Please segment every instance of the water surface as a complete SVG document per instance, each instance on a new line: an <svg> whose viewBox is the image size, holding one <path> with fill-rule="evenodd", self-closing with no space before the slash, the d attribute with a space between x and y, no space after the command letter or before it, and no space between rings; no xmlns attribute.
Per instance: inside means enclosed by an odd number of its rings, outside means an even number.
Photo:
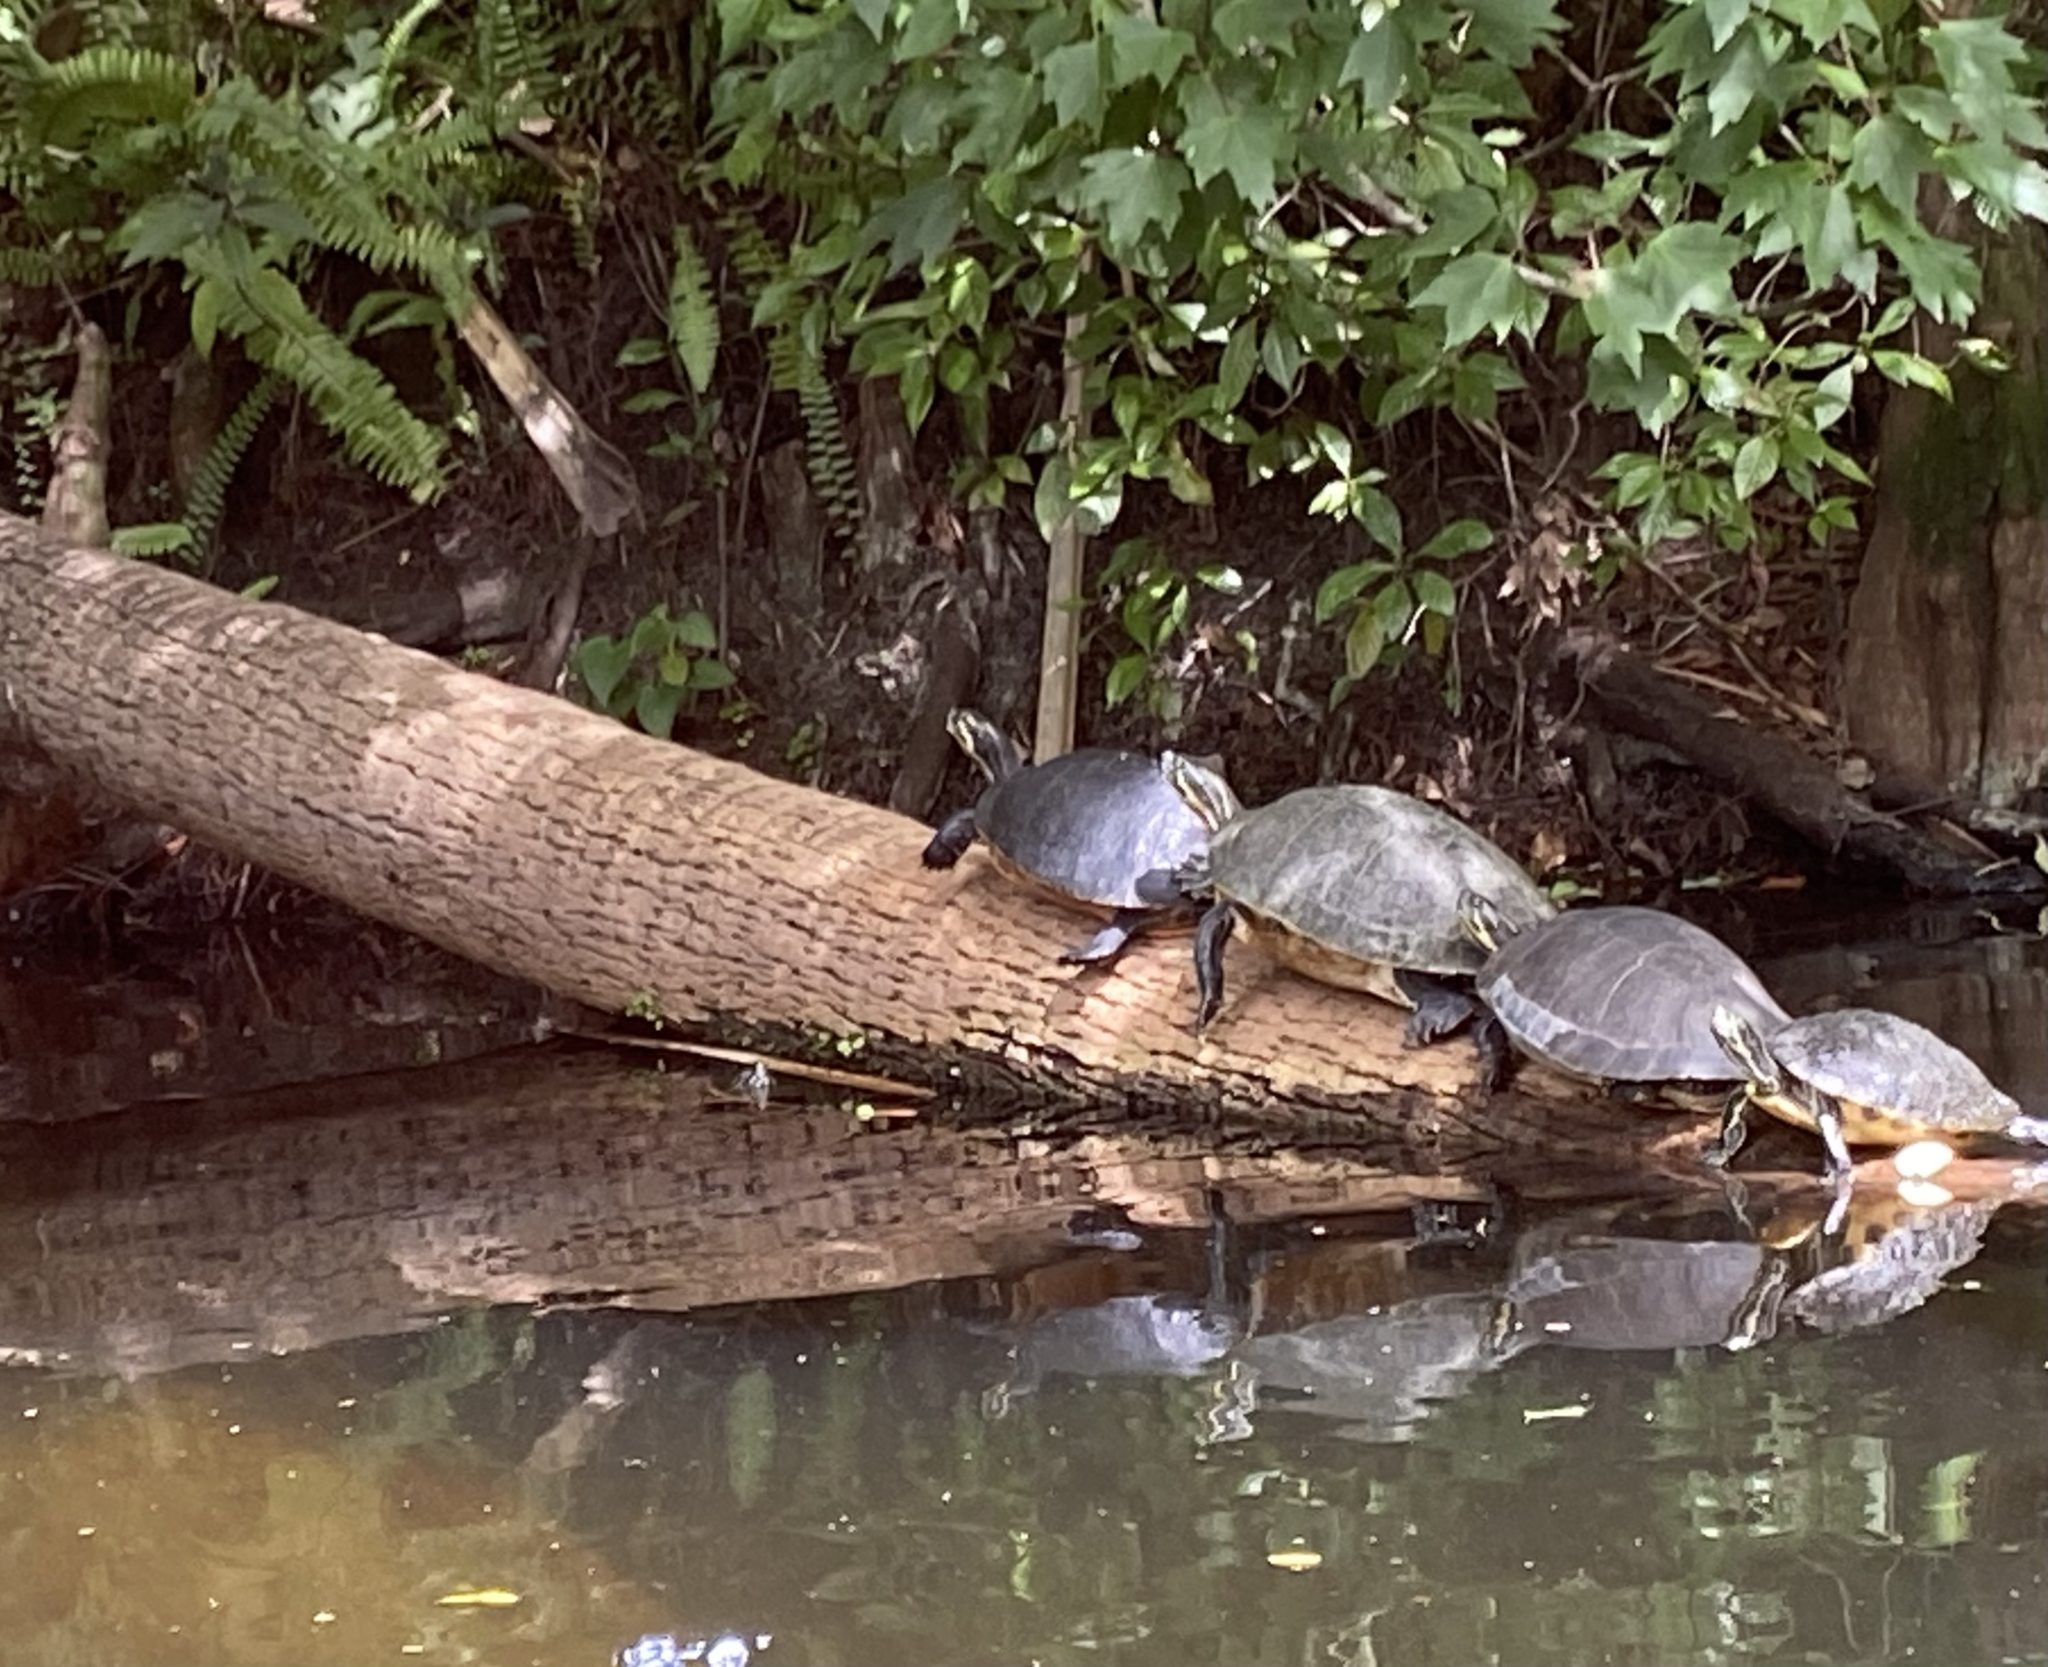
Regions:
<svg viewBox="0 0 2048 1667"><path fill-rule="evenodd" d="M1835 1238L1797 1175L1751 1171L1746 1184L1543 1169L1418 1175L1233 1129L1098 1127L1059 1134L863 1123L828 1101L752 1110L727 1084L597 1052L555 1048L0 1133L0 1658L10 1666L459 1662L602 1665L644 1633L769 1664L1004 1663L1434 1664L2048 1662L2048 1187L2013 1163L1961 1164L1920 1204L1874 1178ZM1795 1009L1848 998L1932 1018L2036 1109L2048 1103L2038 942L1959 928L1881 929L1848 951L1784 918L1747 945Z"/></svg>

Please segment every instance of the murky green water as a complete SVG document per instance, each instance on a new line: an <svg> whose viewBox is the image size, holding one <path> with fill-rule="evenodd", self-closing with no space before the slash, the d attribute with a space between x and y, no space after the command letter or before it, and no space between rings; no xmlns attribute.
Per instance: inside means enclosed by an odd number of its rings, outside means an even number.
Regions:
<svg viewBox="0 0 2048 1667"><path fill-rule="evenodd" d="M1745 1192L1530 1170L1490 1204L1479 1177L1410 1177L1220 1131L1103 1129L1029 1141L913 1123L866 1129L829 1106L754 1114L727 1094L614 1057L495 1058L0 1137L0 1661L9 1666L461 1662L598 1666L648 1632L735 1664L1134 1663L1379 1664L2048 1662L2048 1183L2015 1165L1963 1165L1948 1199L1917 1205L1870 1185L1839 1240L1818 1233L1811 1189L1756 1181ZM2040 944L1926 930L1843 957L1801 947L1790 924L1755 946L1798 1007L1843 992L1933 1018L2039 1110L2048 1097Z"/></svg>

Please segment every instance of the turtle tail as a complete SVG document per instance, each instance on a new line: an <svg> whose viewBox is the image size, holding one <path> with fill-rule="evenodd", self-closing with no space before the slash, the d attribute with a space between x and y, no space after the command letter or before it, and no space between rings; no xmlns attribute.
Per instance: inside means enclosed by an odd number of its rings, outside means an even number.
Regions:
<svg viewBox="0 0 2048 1667"><path fill-rule="evenodd" d="M2014 1118L2004 1132L2007 1137L2017 1142L2032 1145L2048 1147L2048 1117L2023 1114Z"/></svg>

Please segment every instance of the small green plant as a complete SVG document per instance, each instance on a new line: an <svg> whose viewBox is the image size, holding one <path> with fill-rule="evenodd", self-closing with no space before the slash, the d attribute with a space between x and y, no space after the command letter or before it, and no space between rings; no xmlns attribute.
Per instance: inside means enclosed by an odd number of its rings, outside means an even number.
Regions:
<svg viewBox="0 0 2048 1667"><path fill-rule="evenodd" d="M1105 704L1113 709L1142 690L1151 716L1171 725L1181 717L1181 683L1165 660L1187 626L1197 587L1228 598L1241 595L1245 581L1235 567L1216 563L1202 565L1191 576L1182 572L1151 538L1135 537L1118 543L1097 585L1106 605L1115 608L1121 632L1132 646L1117 656L1106 678ZM1254 650L1247 637L1240 639L1249 656Z"/></svg>
<svg viewBox="0 0 2048 1667"><path fill-rule="evenodd" d="M676 412L686 418L686 427L669 418L664 436L646 449L649 458L685 460L714 487L725 483L726 473L716 445L723 403L710 395L720 341L719 318L709 270L687 225L673 227L673 259L663 319L664 334L633 337L620 348L615 361L620 369L669 364L679 385L656 384L639 389L618 403L622 415ZM663 516L662 525L673 526L695 512L701 501L693 495L672 506Z"/></svg>
<svg viewBox="0 0 2048 1667"><path fill-rule="evenodd" d="M1440 656L1449 640L1458 605L1457 587L1446 567L1493 544L1493 533L1480 522L1465 518L1449 522L1409 558L1403 552L1398 514L1359 513L1359 506L1378 494L1376 470L1361 476L1343 476L1324 487L1312 507L1324 513L1353 514L1388 553L1336 569L1321 582L1315 601L1315 620L1320 625L1345 617L1345 672L1334 684L1330 699L1334 708L1357 682L1382 665L1399 667L1418 640L1425 654ZM1445 697L1455 711L1463 695L1454 677L1446 675Z"/></svg>
<svg viewBox="0 0 2048 1667"><path fill-rule="evenodd" d="M663 1019L658 996L650 989L642 988L630 996L622 1009L623 1016L651 1023L658 1028Z"/></svg>
<svg viewBox="0 0 2048 1667"><path fill-rule="evenodd" d="M697 694L730 688L735 681L732 671L716 655L717 633L710 619L699 609L672 618L665 602L646 612L623 639L601 634L585 639L575 655L576 670L595 707L623 720L630 715L647 734L669 738L678 714Z"/></svg>

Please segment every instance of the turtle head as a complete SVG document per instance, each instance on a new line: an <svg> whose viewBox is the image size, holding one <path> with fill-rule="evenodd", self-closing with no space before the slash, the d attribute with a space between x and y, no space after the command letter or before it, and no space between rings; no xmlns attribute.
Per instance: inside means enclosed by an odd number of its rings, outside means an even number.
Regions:
<svg viewBox="0 0 2048 1667"><path fill-rule="evenodd" d="M1181 753L1170 750L1162 755L1160 763L1166 780L1212 832L1240 814L1242 807L1235 793L1221 774Z"/></svg>
<svg viewBox="0 0 2048 1667"><path fill-rule="evenodd" d="M1768 1094L1780 1091L1783 1081L1783 1071L1756 1027L1747 1017L1724 1005L1716 1004L1710 1019L1711 1030L1722 1050L1758 1091Z"/></svg>
<svg viewBox="0 0 2048 1667"><path fill-rule="evenodd" d="M1468 888L1461 892L1457 907L1458 924L1467 937L1489 956L1496 953L1518 930L1493 900L1481 893Z"/></svg>
<svg viewBox="0 0 2048 1667"><path fill-rule="evenodd" d="M948 732L970 759L991 782L999 781L1021 769L1025 762L1023 753L1013 740L982 714L968 708L961 707L950 710L946 725Z"/></svg>

